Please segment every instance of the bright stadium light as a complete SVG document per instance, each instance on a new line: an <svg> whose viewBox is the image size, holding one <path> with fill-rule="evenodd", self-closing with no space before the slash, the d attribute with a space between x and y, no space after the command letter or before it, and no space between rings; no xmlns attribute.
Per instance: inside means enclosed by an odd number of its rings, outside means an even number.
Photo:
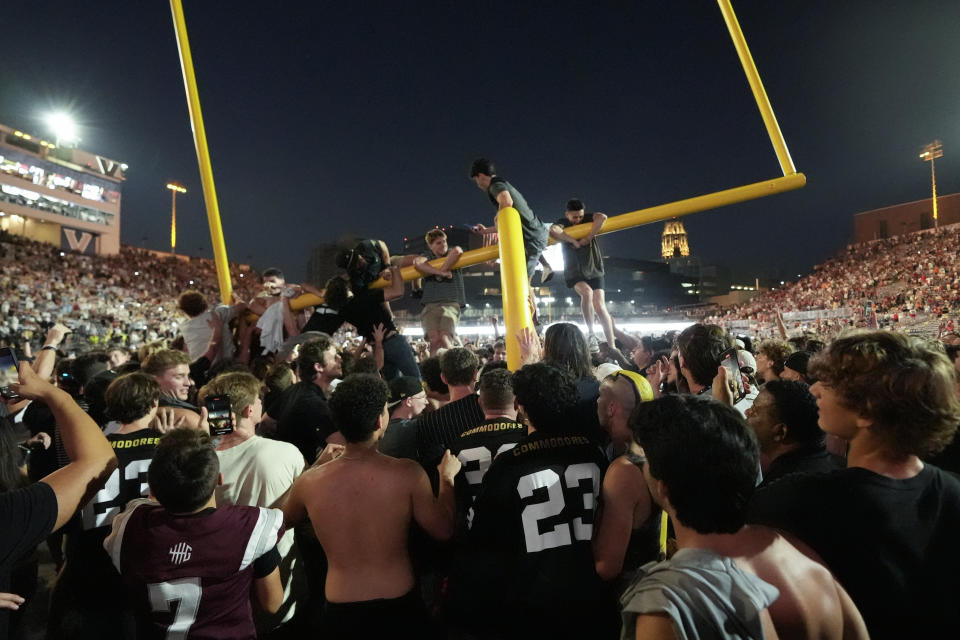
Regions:
<svg viewBox="0 0 960 640"><path fill-rule="evenodd" d="M54 134L56 141L56 145L75 143L78 141L77 128L76 124L72 117L63 112L54 112L47 116L47 123Z"/></svg>

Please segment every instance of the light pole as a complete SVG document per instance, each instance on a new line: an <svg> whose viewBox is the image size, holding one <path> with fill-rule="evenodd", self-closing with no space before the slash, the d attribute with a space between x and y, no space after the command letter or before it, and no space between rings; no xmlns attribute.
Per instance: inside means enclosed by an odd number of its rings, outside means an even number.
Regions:
<svg viewBox="0 0 960 640"><path fill-rule="evenodd" d="M918 156L924 161L929 161L931 165L932 195L932 208L934 227L938 227L938 216L935 173L935 159L943 156L942 144L939 140L936 140L924 146L922 153Z"/></svg>
<svg viewBox="0 0 960 640"><path fill-rule="evenodd" d="M177 183L167 183L166 188L170 189L172 193L171 235L170 239L171 249L171 253L175 254L176 242L176 197L177 193L186 193L187 190L181 185Z"/></svg>

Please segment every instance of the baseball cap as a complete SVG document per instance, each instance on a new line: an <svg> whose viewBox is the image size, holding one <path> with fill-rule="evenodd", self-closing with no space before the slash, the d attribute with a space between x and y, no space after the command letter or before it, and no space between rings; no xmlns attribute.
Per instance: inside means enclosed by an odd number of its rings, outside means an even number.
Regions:
<svg viewBox="0 0 960 640"><path fill-rule="evenodd" d="M797 351L789 355L784 363L784 367L788 368L798 373L802 376L806 376L808 363L812 355L810 352L804 351Z"/></svg>
<svg viewBox="0 0 960 640"><path fill-rule="evenodd" d="M401 376L393 379L389 383L389 392L388 408L392 408L405 399L418 394L424 391L421 380L412 376Z"/></svg>
<svg viewBox="0 0 960 640"><path fill-rule="evenodd" d="M743 349L738 349L738 359L739 365L742 371L749 374L757 372L757 365L755 357L750 352Z"/></svg>

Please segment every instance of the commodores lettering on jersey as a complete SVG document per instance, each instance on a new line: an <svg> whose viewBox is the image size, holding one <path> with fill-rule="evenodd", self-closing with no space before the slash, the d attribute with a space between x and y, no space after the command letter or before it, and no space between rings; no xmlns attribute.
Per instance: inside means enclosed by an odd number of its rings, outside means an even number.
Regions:
<svg viewBox="0 0 960 640"><path fill-rule="evenodd" d="M462 469L457 478L457 493L460 510L467 508L467 525L472 521L469 508L478 492L483 478L495 457L513 448L526 434L526 426L522 423L513 420L498 418L493 418L465 431L451 445L451 451L462 463Z"/></svg>
<svg viewBox="0 0 960 640"><path fill-rule="evenodd" d="M145 437L126 440L118 440L111 442L113 449L134 448L147 445L155 447L159 440L159 436L153 437Z"/></svg>
<svg viewBox="0 0 960 640"><path fill-rule="evenodd" d="M560 609L570 616L576 611L583 613L577 620L590 618L594 613L607 621L613 605L595 572L591 543L602 476L606 461L600 449L578 434L543 434L535 432L521 440L510 452L496 457L490 465L474 503L474 516L469 534L475 553L485 566L471 565L470 589L491 600L490 605L507 608L519 624L529 626L545 612Z"/></svg>

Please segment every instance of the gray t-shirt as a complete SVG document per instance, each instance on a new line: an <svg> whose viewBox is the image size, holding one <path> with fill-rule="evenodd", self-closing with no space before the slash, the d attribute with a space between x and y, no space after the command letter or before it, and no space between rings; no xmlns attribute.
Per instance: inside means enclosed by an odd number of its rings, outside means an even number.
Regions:
<svg viewBox="0 0 960 640"><path fill-rule="evenodd" d="M637 614L665 614L670 617L679 636L683 638L722 638L736 640L761 640L765 638L760 613L779 597L778 589L754 575L744 572L729 558L705 549L681 549L669 561L649 563L638 569L634 581L621 597L623 624L621 634L621 640L634 640Z"/></svg>
<svg viewBox="0 0 960 640"><path fill-rule="evenodd" d="M437 276L423 276L423 296L421 300L422 304L443 303L460 305L465 303L465 297L462 270L454 269L452 279L448 279ZM421 255L429 260L439 258L431 251L426 251Z"/></svg>
<svg viewBox="0 0 960 640"><path fill-rule="evenodd" d="M548 245L548 229L534 213L522 195L508 181L494 176L488 189L488 195L493 203L498 206L497 195L505 190L509 193L513 201L513 207L518 211L523 232L524 248L528 257L541 253Z"/></svg>

